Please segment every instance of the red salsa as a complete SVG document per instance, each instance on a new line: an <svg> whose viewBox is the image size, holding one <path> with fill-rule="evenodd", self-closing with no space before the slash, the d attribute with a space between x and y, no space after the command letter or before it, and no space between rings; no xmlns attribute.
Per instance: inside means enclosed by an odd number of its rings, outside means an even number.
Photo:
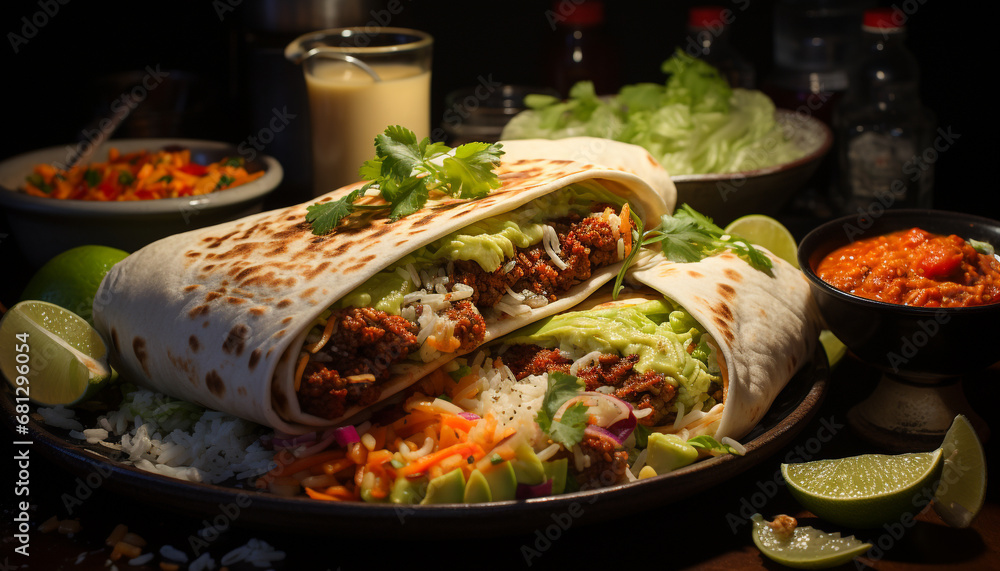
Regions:
<svg viewBox="0 0 1000 571"><path fill-rule="evenodd" d="M925 307L968 307L1000 302L1000 262L995 256L979 253L966 241L955 235L936 235L918 228L912 228L872 238L857 241L836 250L822 260L816 270L817 276L838 289L865 298L891 303Z"/></svg>

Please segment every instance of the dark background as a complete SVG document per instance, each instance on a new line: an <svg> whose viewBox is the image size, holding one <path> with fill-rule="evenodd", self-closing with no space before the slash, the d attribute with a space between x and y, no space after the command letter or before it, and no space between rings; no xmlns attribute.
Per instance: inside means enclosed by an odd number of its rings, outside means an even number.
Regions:
<svg viewBox="0 0 1000 571"><path fill-rule="evenodd" d="M152 90L119 131L119 136L170 135L224 140L238 145L261 131L279 108L300 118L306 116L302 71L281 56L284 46L299 33L325 27L323 19L314 17L295 29L279 30L279 19L265 12L279 4L284 10L301 3L236 0L157 2L83 2L79 0L17 0L0 6L0 24L5 40L0 50L5 79L0 159L38 148L70 144L109 104L136 85L147 68L169 73L168 81ZM850 5L895 6L909 13L907 43L921 65L921 99L936 114L938 126L959 137L937 159L934 207L1000 217L994 171L996 122L994 45L988 28L997 10L980 7L974 16L964 3L944 0L850 1ZM380 19L394 26L416 27L435 36L432 84L432 126L440 125L446 93L481 81L550 86L545 54L556 33L550 24L553 5L547 0L516 2L422 2L395 0L391 3L374 2L354 15L338 16L344 24L370 25ZM663 82L660 63L686 42L686 15L693 2L618 1L606 2L606 31L618 48L616 69L622 83ZM774 18L776 10L804 4L801 0L722 0L718 4L734 9L733 46L755 65L760 85L773 75ZM285 169L285 184L268 199L275 205L307 200L308 176L307 119L295 121L263 151L280 159ZM828 184L836 172L826 167L810 182L813 191ZM846 4L829 0L811 0L811 4L828 10ZM8 239L0 245L0 257L16 256ZM793 227L799 235L811 221ZM834 157L832 152L825 161L830 168Z"/></svg>

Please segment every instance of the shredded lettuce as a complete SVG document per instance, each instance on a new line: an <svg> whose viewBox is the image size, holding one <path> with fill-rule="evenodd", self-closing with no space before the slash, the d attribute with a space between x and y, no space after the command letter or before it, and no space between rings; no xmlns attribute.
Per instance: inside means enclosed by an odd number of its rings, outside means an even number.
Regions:
<svg viewBox="0 0 1000 571"><path fill-rule="evenodd" d="M759 91L731 87L713 66L677 50L660 68L669 76L665 84L642 83L625 86L614 96L598 97L591 82L580 82L573 86L567 100L561 101L549 96L527 97L525 102L529 109L515 116L504 129L502 139L548 138L556 139L574 136L592 136L617 140L645 147L672 175L723 173L753 170L791 161L804 154L787 137L775 119L775 106L768 96Z"/></svg>

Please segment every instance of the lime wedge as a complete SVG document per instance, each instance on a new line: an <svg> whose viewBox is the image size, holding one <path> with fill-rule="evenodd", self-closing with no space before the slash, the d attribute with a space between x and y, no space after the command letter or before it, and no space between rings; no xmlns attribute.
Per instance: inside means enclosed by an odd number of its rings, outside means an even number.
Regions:
<svg viewBox="0 0 1000 571"><path fill-rule="evenodd" d="M847 352L846 346L829 330L824 330L820 331L819 339L826 353L830 367L832 367L838 363Z"/></svg>
<svg viewBox="0 0 1000 571"><path fill-rule="evenodd" d="M941 476L941 481L935 493L933 507L940 517L950 526L961 528L968 527L983 505L986 491L986 462L984 450L974 429L964 415L957 415L944 438L942 446L944 464Z"/></svg>
<svg viewBox="0 0 1000 571"><path fill-rule="evenodd" d="M789 567L805 569L817 569L833 567L847 563L871 549L872 544L862 542L852 536L842 537L839 532L827 533L809 526L796 526L791 533L779 533L759 514L754 514L751 519L753 520L753 540L764 556L776 562Z"/></svg>
<svg viewBox="0 0 1000 571"><path fill-rule="evenodd" d="M935 486L942 472L943 460L942 449L934 451L893 455L869 454L844 458L781 465L781 473L791 493L801 505L819 517L830 522L854 528L872 528L899 520L907 513L916 516L931 500Z"/></svg>
<svg viewBox="0 0 1000 571"><path fill-rule="evenodd" d="M22 293L21 299L48 301L72 311L92 324L92 307L96 291L107 272L118 262L125 258L129 253L119 249L97 245L85 245L72 248L57 255L44 264L30 279Z"/></svg>
<svg viewBox="0 0 1000 571"><path fill-rule="evenodd" d="M5 313L0 323L0 370L14 388L16 396L27 396L35 403L43 406L72 405L92 397L111 378L111 370L107 362L107 347L100 335L85 319L62 307L45 301L29 300L17 303Z"/></svg>
<svg viewBox="0 0 1000 571"><path fill-rule="evenodd" d="M797 268L799 267L797 260L797 243L790 231L777 220L768 216L759 214L750 214L736 219L726 226L724 230L727 234L743 238L752 244L762 246L778 257L790 263Z"/></svg>

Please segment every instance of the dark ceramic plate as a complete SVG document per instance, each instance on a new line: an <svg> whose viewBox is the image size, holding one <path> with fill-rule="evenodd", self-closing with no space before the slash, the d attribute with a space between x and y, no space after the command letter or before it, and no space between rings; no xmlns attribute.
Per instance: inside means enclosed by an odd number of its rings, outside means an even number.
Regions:
<svg viewBox="0 0 1000 571"><path fill-rule="evenodd" d="M353 502L333 503L301 498L286 498L253 490L181 481L137 469L106 457L108 449L70 439L67 432L30 420L28 436L15 436L15 440L31 440L48 459L83 479L100 474L103 487L156 508L206 517L238 511L241 524L259 529L314 534L372 534L409 537L484 536L521 532L552 523L559 516L587 522L606 520L680 500L737 476L785 447L815 415L828 386L829 368L823 348L818 344L812 360L792 378L763 419L743 441L748 451L745 456L718 456L670 473L629 484L544 498L468 505L400 506ZM14 398L6 382L2 400L8 426L14 422Z"/></svg>

